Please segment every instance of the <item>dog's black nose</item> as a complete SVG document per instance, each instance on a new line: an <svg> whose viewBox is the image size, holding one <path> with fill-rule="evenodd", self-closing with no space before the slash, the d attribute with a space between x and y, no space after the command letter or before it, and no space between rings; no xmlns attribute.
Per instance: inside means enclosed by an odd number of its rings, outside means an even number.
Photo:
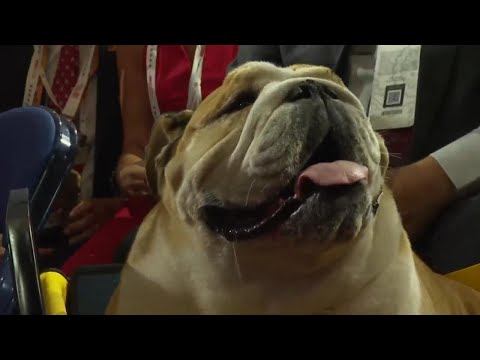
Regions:
<svg viewBox="0 0 480 360"><path fill-rule="evenodd" d="M286 102L294 102L303 99L311 99L314 95L318 95L322 97L336 98L336 96L333 91L329 89L325 86L313 80L308 79L303 81L295 86L289 93L286 98Z"/></svg>
<svg viewBox="0 0 480 360"><path fill-rule="evenodd" d="M303 99L308 99L312 98L314 94L318 94L319 90L316 85L314 81L310 80L305 80L298 84L291 90L287 96L286 101L289 102L294 102Z"/></svg>

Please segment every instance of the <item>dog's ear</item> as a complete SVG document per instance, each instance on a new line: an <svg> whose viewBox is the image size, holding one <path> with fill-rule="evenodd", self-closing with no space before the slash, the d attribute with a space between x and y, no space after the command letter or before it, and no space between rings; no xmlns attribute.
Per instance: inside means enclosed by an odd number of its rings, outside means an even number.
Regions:
<svg viewBox="0 0 480 360"><path fill-rule="evenodd" d="M147 181L152 193L159 196L159 180L158 176L162 176L163 169L166 165L171 157L173 148L181 137L193 113L192 111L186 110L185 111L174 113L165 113L157 119L152 128L150 139L146 149L146 153L145 160Z"/></svg>

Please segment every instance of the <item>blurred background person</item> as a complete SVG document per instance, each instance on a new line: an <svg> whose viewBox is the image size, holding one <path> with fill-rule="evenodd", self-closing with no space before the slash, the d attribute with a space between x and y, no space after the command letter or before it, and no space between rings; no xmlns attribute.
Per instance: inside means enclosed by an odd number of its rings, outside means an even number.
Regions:
<svg viewBox="0 0 480 360"><path fill-rule="evenodd" d="M146 183L144 156L153 122L161 113L179 111L195 107L201 98L205 98L223 82L227 68L237 54L237 45L119 45L116 50L123 124L123 148L113 177L122 195L122 203L112 219L103 225L95 235L73 256L65 263L62 270L68 274L80 265L108 263L112 262L118 247L127 238L127 251L137 229L144 217L155 203Z"/></svg>

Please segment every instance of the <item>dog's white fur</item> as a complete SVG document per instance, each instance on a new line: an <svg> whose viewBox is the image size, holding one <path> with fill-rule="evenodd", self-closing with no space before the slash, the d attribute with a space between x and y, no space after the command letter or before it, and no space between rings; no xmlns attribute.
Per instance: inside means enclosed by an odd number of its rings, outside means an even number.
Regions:
<svg viewBox="0 0 480 360"><path fill-rule="evenodd" d="M282 164L274 161L271 168L261 170L266 158L270 163L277 152L264 151L281 137L281 123L275 138L268 139L274 131L261 133L265 126L274 127L272 115L294 82L311 77L333 89L352 115L367 118L359 101L329 69L304 66L282 69L263 63L249 63L230 75L224 85L203 102L193 116L186 130L174 136L165 136L167 126L159 125L150 143L150 153L159 154L156 158L157 168L149 171L159 176L153 180L161 197L159 202L147 216L141 226L122 273L122 278L107 311L113 314L448 314L477 312L480 308L480 295L473 290L434 273L423 264L412 251L391 193L385 188L376 216L371 218L352 240L328 247L319 245L317 239L305 239L299 244L297 239L283 238L277 234L269 234L258 240L228 244L201 225L195 211L211 198L238 203L259 204L266 198L262 190L267 186L281 188L284 184L275 182ZM364 126L370 153L370 189L372 198L381 190L386 163L386 150L380 138L374 136L368 124L360 119L357 126ZM207 121L221 104L226 102L247 84L262 92L249 110L210 125ZM176 142L171 149L164 144ZM170 151L171 161L164 160Z"/></svg>

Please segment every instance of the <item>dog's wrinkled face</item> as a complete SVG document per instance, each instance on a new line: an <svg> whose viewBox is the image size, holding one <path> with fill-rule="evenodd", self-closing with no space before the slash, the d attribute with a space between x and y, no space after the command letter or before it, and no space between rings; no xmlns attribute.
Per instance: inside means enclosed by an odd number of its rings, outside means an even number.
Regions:
<svg viewBox="0 0 480 360"><path fill-rule="evenodd" d="M381 191L387 158L383 142L373 131L359 101L328 68L299 65L288 68L279 68L264 62L246 63L228 75L223 85L202 102L195 112L164 116L154 130L147 157L149 181L170 212L200 233L208 233L211 238L239 242L260 242L267 237L285 238L301 247L303 242L314 242L324 249L355 238L373 217L372 206Z"/></svg>

